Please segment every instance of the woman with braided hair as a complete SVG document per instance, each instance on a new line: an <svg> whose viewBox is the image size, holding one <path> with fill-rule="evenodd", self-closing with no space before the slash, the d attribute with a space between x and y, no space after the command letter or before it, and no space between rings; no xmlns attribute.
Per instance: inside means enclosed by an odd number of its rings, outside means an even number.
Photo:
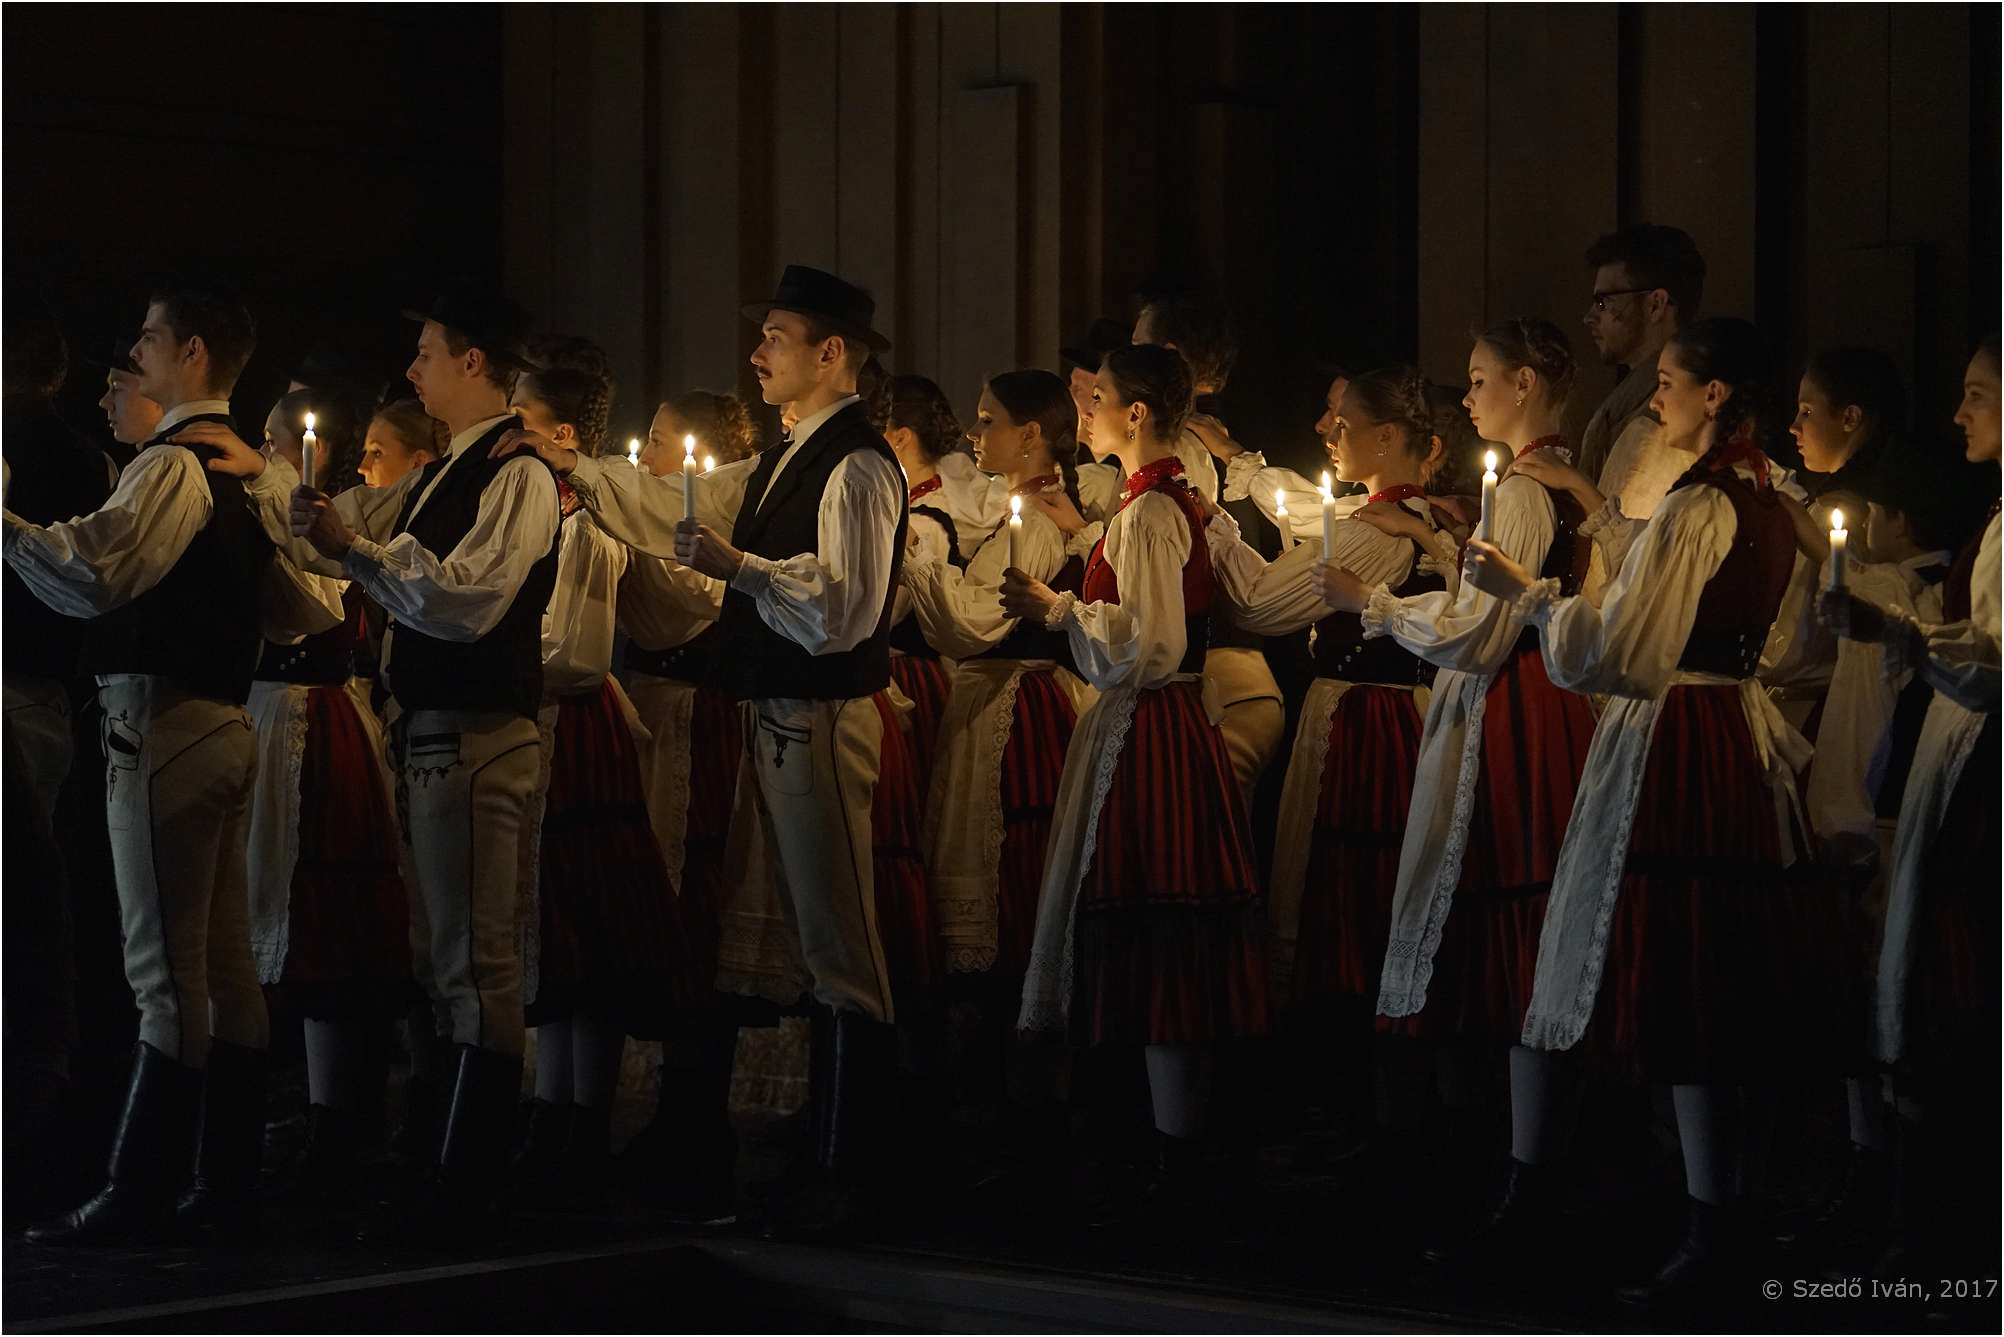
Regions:
<svg viewBox="0 0 2004 1337"><path fill-rule="evenodd" d="M1809 752L1754 675L1797 558L1794 523L1774 484L1782 477L1762 452L1767 355L1754 328L1739 319L1709 318L1685 327L1662 350L1654 401L1664 445L1696 460L1625 549L1600 608L1483 542L1471 541L1465 578L1537 628L1551 680L1573 691L1608 693L1553 880L1521 1050L1537 1060L1513 1065L1513 1167L1505 1202L1478 1238L1525 1255L1549 1241L1555 1074L1551 1056L1574 1049L1634 1080L1671 1084L1689 1196L1686 1239L1651 1281L1621 1294L1636 1304L1725 1295L1752 1243L1740 1228L1734 1145L1741 1086L1761 1080L1837 1019L1835 917L1820 925L1789 870L1809 849L1798 818L1794 776Z"/></svg>
<svg viewBox="0 0 2004 1337"><path fill-rule="evenodd" d="M1127 471L1124 500L1088 562L1080 595L1060 593L1020 571L1010 571L1001 588L1005 613L1064 635L1081 676L1101 692L1075 728L1057 795L1019 1022L1024 1029L1068 1031L1082 1045L1142 1045L1158 1135L1159 1206L1171 1213L1200 1207L1194 1188L1216 1044L1269 1029L1270 1001L1263 938L1264 903L1254 872L1243 796L1201 676L1215 580L1203 536L1204 512L1174 451L1193 401L1191 377L1180 355L1156 345L1136 345L1109 352L1095 382L1092 427L1096 452L1117 455Z"/></svg>
<svg viewBox="0 0 2004 1337"><path fill-rule="evenodd" d="M627 1034L659 1038L667 1019L689 1011L705 996L686 968L689 951L678 902L648 816L635 740L637 716L611 675L617 587L627 562L626 548L578 515L577 499L565 489L557 578L544 623L544 702L541 712L545 791L535 867L524 873L536 881L524 935L526 1021L537 1028L536 1093L527 1137L515 1166L518 1192L527 1200L590 1195L605 1187L610 1166L610 1118ZM532 351L537 365L520 379L511 403L528 428L581 452L596 454L603 444L615 384L600 350L584 340L547 341Z"/></svg>
<svg viewBox="0 0 2004 1337"><path fill-rule="evenodd" d="M1506 603L1468 586L1401 599L1382 579L1374 586L1338 565L1323 567L1324 595L1332 606L1361 614L1364 640L1387 637L1439 669L1427 714L1402 850L1377 1004L1382 1028L1433 1044L1440 1090L1461 1155L1472 1142L1479 1069L1494 1047L1512 1045L1521 1028L1547 893L1594 725L1590 700L1552 685L1545 671L1535 634L1524 630ZM1517 460L1566 449L1557 426L1574 365L1563 336L1547 321L1526 317L1486 331L1471 350L1465 407L1475 428ZM1571 503L1513 467L1504 469L1494 502L1494 541L1517 559L1577 590L1584 549ZM1359 517L1417 539L1422 522L1408 512L1389 520Z"/></svg>
<svg viewBox="0 0 2004 1337"><path fill-rule="evenodd" d="M908 553L903 572L918 624L933 647L959 664L945 705L922 838L946 970L979 984L982 1023L976 1063L994 1095L1003 1086L1005 1059L1034 927L1052 811L1072 729L1091 692L1073 672L1063 636L1004 613L998 596L1013 555L1015 568L1056 590L1079 592L1084 560L1102 525L1069 534L1046 507L1024 504L1019 528L1004 521L984 537L964 572L950 563ZM1046 370L1018 370L995 375L984 385L970 436L977 466L1000 477L1015 498L1043 497L1077 528L1076 412L1066 383Z"/></svg>
<svg viewBox="0 0 2004 1337"><path fill-rule="evenodd" d="M366 654L368 613L359 587L350 585L342 596L343 624L302 639L280 639L269 628L247 704L260 749L247 859L251 941L261 983L288 996L303 1017L309 1100L307 1140L286 1174L279 1193L336 1207L351 1180L358 1143L381 1115L369 1105L368 1054L387 1047L385 1033L412 981L408 905L399 862L400 842L382 732L357 665ZM334 467L357 437L336 403L308 391L294 391L277 401L265 424L266 450L300 466L307 412L315 414L316 476L334 493L352 480L350 467Z"/></svg>

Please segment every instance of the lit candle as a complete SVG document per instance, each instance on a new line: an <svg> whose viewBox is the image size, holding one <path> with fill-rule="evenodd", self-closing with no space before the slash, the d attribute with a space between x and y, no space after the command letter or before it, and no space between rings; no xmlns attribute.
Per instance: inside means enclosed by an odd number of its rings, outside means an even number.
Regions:
<svg viewBox="0 0 2004 1337"><path fill-rule="evenodd" d="M684 491L685 498L684 519L692 521L696 519L695 488L698 468L694 453L695 439L692 433L685 436L685 459L683 465Z"/></svg>
<svg viewBox="0 0 2004 1337"><path fill-rule="evenodd" d="M1848 535L1841 510L1833 509L1832 518L1828 582L1831 589L1843 591L1846 587L1846 576L1845 563Z"/></svg>
<svg viewBox="0 0 2004 1337"><path fill-rule="evenodd" d="M628 455L629 463L637 467L639 463L641 444L638 438L630 438Z"/></svg>
<svg viewBox="0 0 2004 1337"><path fill-rule="evenodd" d="M1294 544L1289 515L1284 503L1284 489L1276 488L1276 511L1275 522L1280 532L1282 552L1290 550Z"/></svg>
<svg viewBox="0 0 2004 1337"><path fill-rule="evenodd" d="M1333 552L1335 532L1336 513L1332 479L1329 471L1324 471L1322 478L1322 495L1321 500L1323 551L1325 558Z"/></svg>
<svg viewBox="0 0 2004 1337"><path fill-rule="evenodd" d="M706 455L703 460L703 471L706 473L713 470L715 466L714 456Z"/></svg>
<svg viewBox="0 0 2004 1337"><path fill-rule="evenodd" d="M1477 537L1486 542L1493 542L1494 514L1498 480L1496 472L1496 454L1492 451L1485 453L1485 472L1482 478L1481 507L1478 533Z"/></svg>
<svg viewBox="0 0 2004 1337"><path fill-rule="evenodd" d="M304 487L312 490L315 485L315 458L317 447L317 437L314 430L316 419L312 412L307 412L304 417L305 429L302 444L302 458L301 481Z"/></svg>
<svg viewBox="0 0 2004 1337"><path fill-rule="evenodd" d="M1011 513L1008 523L1008 568L1019 569L1019 540L1022 528L1021 509L1021 497L1011 495Z"/></svg>

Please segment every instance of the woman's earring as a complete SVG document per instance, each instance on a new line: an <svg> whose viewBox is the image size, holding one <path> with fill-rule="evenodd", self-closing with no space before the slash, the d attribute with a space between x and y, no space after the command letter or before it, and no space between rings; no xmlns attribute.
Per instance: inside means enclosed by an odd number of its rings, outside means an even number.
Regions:
<svg viewBox="0 0 2004 1337"><path fill-rule="evenodd" d="M1519 394L1516 398L1515 403L1517 407L1523 407L1525 400L1525 395Z"/></svg>

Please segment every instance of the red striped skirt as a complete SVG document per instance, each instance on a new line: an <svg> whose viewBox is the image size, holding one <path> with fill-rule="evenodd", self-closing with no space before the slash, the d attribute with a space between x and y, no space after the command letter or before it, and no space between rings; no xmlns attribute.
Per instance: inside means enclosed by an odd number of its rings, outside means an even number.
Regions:
<svg viewBox="0 0 2004 1337"><path fill-rule="evenodd" d="M1264 1033L1271 1025L1263 901L1254 873L1242 794L1220 731L1206 719L1199 683L1179 682L1138 693L1131 728L1098 820L1094 857L1082 876L1076 911L1071 1027L1076 1043L1185 1043Z"/></svg>
<svg viewBox="0 0 2004 1337"><path fill-rule="evenodd" d="M1076 722L1076 711L1053 669L1024 673L1019 679L1011 732L1000 762L1001 806L1005 823L997 890L997 953L992 975L1022 975L1028 964L1054 806L1067 750Z"/></svg>
<svg viewBox="0 0 2004 1337"><path fill-rule="evenodd" d="M680 912L690 940L691 970L699 990L709 990L715 978L721 919L728 889L725 857L739 765L745 753L743 718L740 705L718 690L704 685L695 690L691 716L689 805L685 830Z"/></svg>
<svg viewBox="0 0 2004 1337"><path fill-rule="evenodd" d="M1639 797L1594 1016L1581 1045L1587 1054L1637 1080L1678 1083L1730 1081L1787 1067L1821 1067L1863 1032L1862 993L1843 973L1845 899L1819 883L1807 861L1785 869L1772 798L1736 687L1671 687L1657 721Z"/></svg>
<svg viewBox="0 0 2004 1337"><path fill-rule="evenodd" d="M580 1003L615 1008L627 1015L630 1033L643 1036L707 998L709 982L691 970L691 946L648 814L632 734L610 681L597 691L561 698L555 730L550 780L541 834L540 877L540 973L538 995L527 1010L531 1026L560 1019Z"/></svg>
<svg viewBox="0 0 2004 1337"><path fill-rule="evenodd" d="M1437 1039L1481 1038L1516 1043L1528 1009L1544 915L1552 879L1597 721L1589 698L1554 686L1536 643L1513 654L1493 680L1485 699L1478 781L1458 886L1434 960L1427 1006L1415 1017L1380 1021L1382 1028Z"/></svg>
<svg viewBox="0 0 2004 1337"><path fill-rule="evenodd" d="M1411 691L1362 684L1344 691L1332 713L1302 894L1295 952L1293 995L1296 1002L1377 996L1403 837L1407 821L1423 723Z"/></svg>
<svg viewBox="0 0 2004 1337"><path fill-rule="evenodd" d="M330 1019L385 1000L411 982L410 911L399 868L399 832L372 738L345 687L313 687L305 698L306 733L301 780L297 860L290 889L288 944L281 985L298 996L308 1017Z"/></svg>
<svg viewBox="0 0 2004 1337"><path fill-rule="evenodd" d="M872 808L874 900L895 1006L904 1006L938 983L944 969L920 844L924 795L911 739L884 691L873 696L883 727L880 767Z"/></svg>
<svg viewBox="0 0 2004 1337"><path fill-rule="evenodd" d="M1909 974L1902 1055L1895 1073L1901 1087L1921 1097L1974 1082L1988 1083L1994 1092L2000 1046L1998 1004L2004 976L2000 969L1999 858L2000 754L1997 716L1990 715L1945 807L1942 826L1929 851L1915 911L1913 964Z"/></svg>
<svg viewBox="0 0 2004 1337"><path fill-rule="evenodd" d="M945 665L939 658L894 653L890 660L892 681L916 706L910 716L911 743L920 796L928 794L941 722L950 687Z"/></svg>

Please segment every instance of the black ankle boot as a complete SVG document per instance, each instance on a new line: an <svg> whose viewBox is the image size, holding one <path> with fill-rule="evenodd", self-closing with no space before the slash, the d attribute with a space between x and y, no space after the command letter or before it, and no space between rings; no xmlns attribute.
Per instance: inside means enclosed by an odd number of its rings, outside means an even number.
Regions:
<svg viewBox="0 0 2004 1337"><path fill-rule="evenodd" d="M1503 1193L1494 1208L1473 1232L1455 1243L1431 1245L1422 1252L1427 1263L1473 1275L1490 1275L1517 1270L1552 1238L1558 1219L1557 1175L1552 1167L1528 1163L1512 1158Z"/></svg>
<svg viewBox="0 0 2004 1337"><path fill-rule="evenodd" d="M417 1211L418 1225L448 1240L488 1235L499 1225L500 1191L509 1155L522 1072L522 1059L469 1045L456 1046L452 1093L445 1108L434 1193Z"/></svg>
<svg viewBox="0 0 2004 1337"><path fill-rule="evenodd" d="M1853 1143L1850 1147L1839 1189L1818 1215L1776 1238L1775 1244L1784 1254L1810 1268L1835 1266L1849 1275L1870 1262L1885 1247L1891 1200L1891 1158L1884 1152Z"/></svg>
<svg viewBox="0 0 2004 1337"><path fill-rule="evenodd" d="M215 1040L204 1072L201 1120L194 1183L176 1209L177 1222L182 1228L234 1239L246 1238L256 1230L258 1209L257 1185L262 1158L265 1098L264 1085L264 1051Z"/></svg>
<svg viewBox="0 0 2004 1337"><path fill-rule="evenodd" d="M783 1204L765 1233L790 1238L816 1238L848 1223L867 1210L869 1193L879 1185L884 1159L884 1132L898 1058L896 1030L858 1012L834 1013L829 1024L829 1056L823 1093L818 1177Z"/></svg>
<svg viewBox="0 0 2004 1337"><path fill-rule="evenodd" d="M1616 1294L1623 1303L1642 1307L1667 1308L1732 1298L1735 1284L1745 1271L1745 1242L1738 1215L1734 1209L1687 1197L1687 1227L1683 1241L1647 1283L1620 1289Z"/></svg>
<svg viewBox="0 0 2004 1337"><path fill-rule="evenodd" d="M24 1236L31 1243L53 1245L117 1244L156 1238L169 1228L175 1197L188 1167L202 1095L202 1072L179 1064L143 1041L137 1047L125 1099L110 1153L107 1185L88 1201L59 1217L29 1227Z"/></svg>

